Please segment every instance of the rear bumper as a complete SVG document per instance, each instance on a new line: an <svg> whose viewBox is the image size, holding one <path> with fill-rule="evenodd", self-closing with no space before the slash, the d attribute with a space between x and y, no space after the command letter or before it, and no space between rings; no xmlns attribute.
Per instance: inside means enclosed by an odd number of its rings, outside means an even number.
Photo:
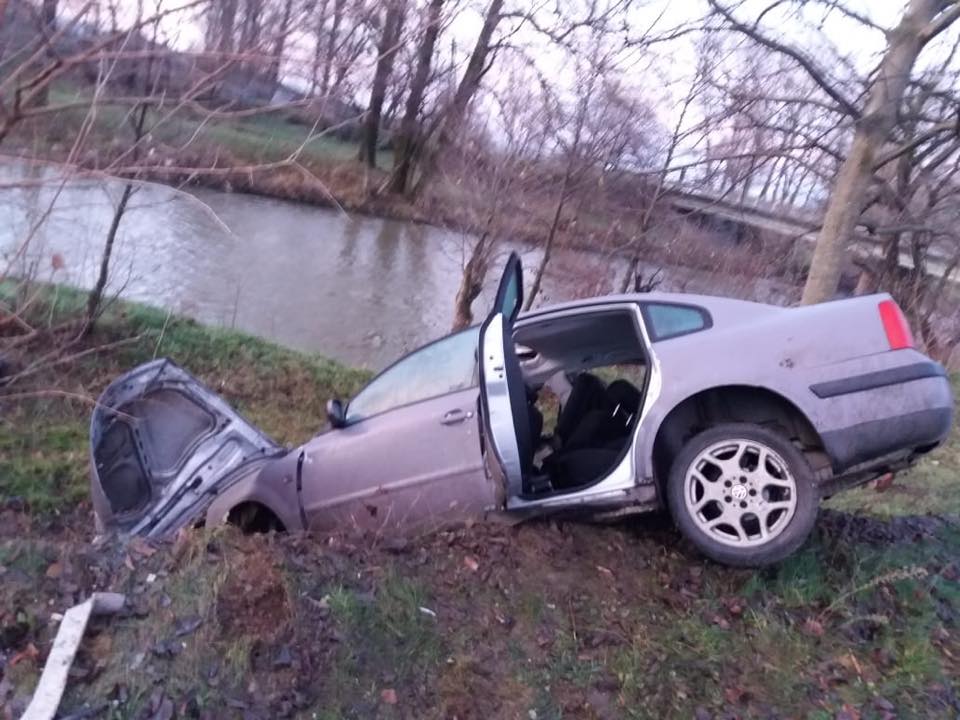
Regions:
<svg viewBox="0 0 960 720"><path fill-rule="evenodd" d="M953 422L954 404L950 383L942 367L931 360L911 366L899 382L890 382L890 378L879 378L880 372L828 384L835 389L845 386L850 391L829 394L830 403L844 402L847 417L858 416L863 420L842 427L822 432L821 439L837 473L881 457L903 452L909 453L926 451L941 443L948 435Z"/></svg>

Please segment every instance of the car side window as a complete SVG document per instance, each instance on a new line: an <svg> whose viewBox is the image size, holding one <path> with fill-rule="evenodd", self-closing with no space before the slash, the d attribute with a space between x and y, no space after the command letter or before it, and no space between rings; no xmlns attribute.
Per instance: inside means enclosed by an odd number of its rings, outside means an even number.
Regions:
<svg viewBox="0 0 960 720"><path fill-rule="evenodd" d="M644 310L652 341L662 340L699 331L709 327L711 323L709 315L701 308L695 306L663 303L650 303L645 305Z"/></svg>
<svg viewBox="0 0 960 720"><path fill-rule="evenodd" d="M472 327L436 341L417 350L393 364L370 382L347 406L346 423L351 424L389 410L478 385L477 361L476 357L479 327Z"/></svg>

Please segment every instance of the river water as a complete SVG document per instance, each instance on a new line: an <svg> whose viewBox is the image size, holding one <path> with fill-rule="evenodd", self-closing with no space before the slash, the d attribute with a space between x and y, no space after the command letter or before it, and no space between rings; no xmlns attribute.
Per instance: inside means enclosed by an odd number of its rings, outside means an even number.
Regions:
<svg viewBox="0 0 960 720"><path fill-rule="evenodd" d="M377 369L448 330L469 238L460 233L428 225L379 219L304 204L209 190L182 192L163 185L142 184L132 198L117 235L108 292L173 310L203 322L240 329L298 349L318 352L351 364ZM9 160L0 163L0 271L89 288L95 281L105 238L123 184L115 180L81 179L52 167ZM625 268L623 261L585 252L564 251L545 280L543 298L556 302L582 293L586 282L608 289ZM666 268L663 289L740 294L736 278L722 283L722 278L678 268ZM479 320L489 304L499 267L495 267L473 309ZM770 283L758 291L766 299L775 299L783 290ZM539 261L538 251L518 247L529 266Z"/></svg>

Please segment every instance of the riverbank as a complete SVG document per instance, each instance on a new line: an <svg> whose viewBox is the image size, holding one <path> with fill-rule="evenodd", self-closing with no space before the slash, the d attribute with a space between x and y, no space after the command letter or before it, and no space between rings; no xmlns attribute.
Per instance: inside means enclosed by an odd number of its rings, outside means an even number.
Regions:
<svg viewBox="0 0 960 720"><path fill-rule="evenodd" d="M62 712L109 718L639 718L954 718L960 709L960 525L960 438L955 430L950 442L882 494L866 488L835 499L808 546L781 566L759 572L724 568L705 562L660 517L643 518L608 528L553 522L508 528L476 526L401 543L371 537L243 536L229 528L187 532L168 542L94 548L92 515L86 496L88 401L123 369L158 355L175 358L281 442L298 443L322 427L326 397L351 395L369 375L235 332L213 329L141 305L113 303L93 335L47 368L0 393L0 717L17 716L37 679L57 629L56 614L96 589L126 592L131 604L126 615L93 623L73 668ZM6 373L50 352L80 305L80 293L48 287L32 306L30 320L45 332Z"/></svg>

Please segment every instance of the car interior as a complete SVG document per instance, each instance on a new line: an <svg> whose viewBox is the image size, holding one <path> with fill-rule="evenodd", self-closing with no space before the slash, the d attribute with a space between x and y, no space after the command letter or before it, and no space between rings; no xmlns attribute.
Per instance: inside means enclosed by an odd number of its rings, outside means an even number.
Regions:
<svg viewBox="0 0 960 720"><path fill-rule="evenodd" d="M627 310L607 310L583 313L520 324L514 331L514 347L526 388L526 403L515 411L525 495L535 497L551 494L575 492L598 482L617 466L630 446L642 407L647 367L646 354L633 313Z"/></svg>

